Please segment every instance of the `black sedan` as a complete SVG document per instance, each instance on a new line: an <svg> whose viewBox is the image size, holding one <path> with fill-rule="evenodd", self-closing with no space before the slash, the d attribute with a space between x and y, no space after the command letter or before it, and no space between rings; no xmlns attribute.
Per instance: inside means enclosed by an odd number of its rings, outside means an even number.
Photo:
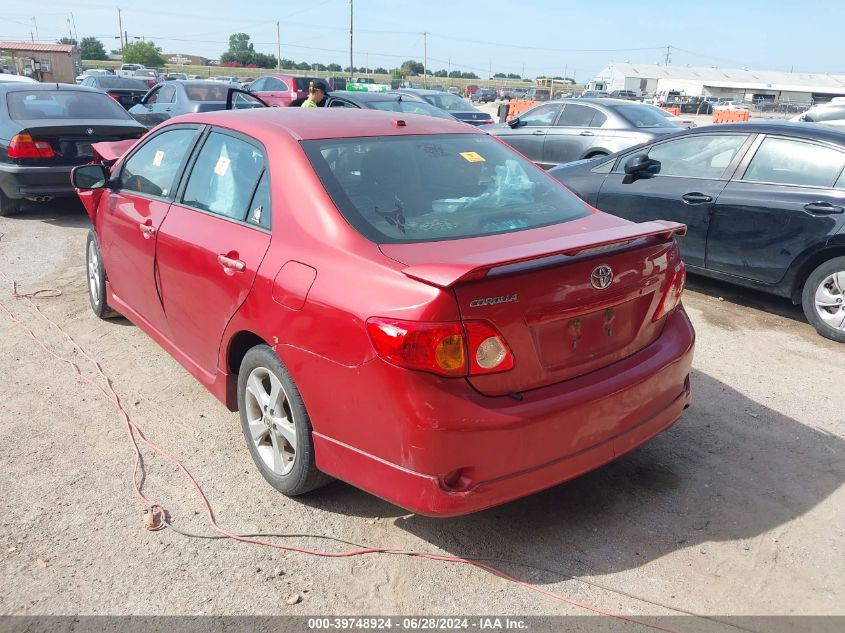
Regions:
<svg viewBox="0 0 845 633"><path fill-rule="evenodd" d="M477 109L465 100L455 95L445 92L421 89L399 89L398 93L409 94L422 98L430 104L447 112L458 120L478 126L495 123L490 114Z"/></svg>
<svg viewBox="0 0 845 633"><path fill-rule="evenodd" d="M103 91L123 106L127 110L139 102L149 89L146 83L138 79L108 75L96 75L86 77L80 84Z"/></svg>
<svg viewBox="0 0 845 633"><path fill-rule="evenodd" d="M822 336L845 343L845 132L819 125L783 122L727 124L697 128L626 150L608 157L580 161L555 168L549 172L595 208L635 221L663 219L686 223L688 234L679 240L683 257L690 271L785 297L803 306L806 317Z"/></svg>
<svg viewBox="0 0 845 633"><path fill-rule="evenodd" d="M140 138L146 131L114 99L95 89L78 85L25 83L2 83L0 87L0 216L8 216L20 211L22 200L47 201L55 197L76 195L70 181L70 171L74 166L90 162L93 157L91 143Z"/></svg>
<svg viewBox="0 0 845 633"><path fill-rule="evenodd" d="M347 91L333 91L327 97L328 101L325 107L348 107L400 112L425 115L454 120L452 115L430 104L416 96L394 92L369 92Z"/></svg>
<svg viewBox="0 0 845 633"><path fill-rule="evenodd" d="M219 110L255 107L266 107L265 103L258 97L231 85L215 81L185 81L180 80L162 82L153 87L141 100L138 104L130 108L129 112L136 120L149 128L151 128L168 119L182 114L204 112Z"/></svg>

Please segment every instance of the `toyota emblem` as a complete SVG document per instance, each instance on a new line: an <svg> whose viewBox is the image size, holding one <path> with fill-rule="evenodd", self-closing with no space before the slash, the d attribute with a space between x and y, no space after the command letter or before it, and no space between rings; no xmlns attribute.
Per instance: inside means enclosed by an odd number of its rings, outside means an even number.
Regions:
<svg viewBox="0 0 845 633"><path fill-rule="evenodd" d="M590 279L591 284L595 289L603 290L607 288L611 285L613 278L613 270L607 265L600 265L592 271Z"/></svg>
<svg viewBox="0 0 845 633"><path fill-rule="evenodd" d="M89 128L86 129L86 133L89 135L91 135L94 133L94 129L89 127Z"/></svg>

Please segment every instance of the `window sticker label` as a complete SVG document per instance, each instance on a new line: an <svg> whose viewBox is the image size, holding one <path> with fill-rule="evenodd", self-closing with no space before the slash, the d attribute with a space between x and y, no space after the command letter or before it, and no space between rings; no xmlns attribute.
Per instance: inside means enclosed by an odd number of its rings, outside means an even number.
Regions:
<svg viewBox="0 0 845 633"><path fill-rule="evenodd" d="M155 154L152 163L156 167L160 167L165 157L165 152L161 150L157 150Z"/></svg>
<svg viewBox="0 0 845 633"><path fill-rule="evenodd" d="M479 154L473 151L469 151L467 152L460 152L459 155L463 157L467 161L472 163L479 162L486 162L486 159Z"/></svg>
<svg viewBox="0 0 845 633"><path fill-rule="evenodd" d="M230 163L230 159L225 156L220 156L215 166L214 171L215 174L221 177L225 176L228 170Z"/></svg>

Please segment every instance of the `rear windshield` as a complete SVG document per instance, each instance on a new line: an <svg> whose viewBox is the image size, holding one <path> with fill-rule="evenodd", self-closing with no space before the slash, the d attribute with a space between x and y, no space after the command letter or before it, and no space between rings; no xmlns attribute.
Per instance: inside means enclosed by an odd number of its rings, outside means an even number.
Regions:
<svg viewBox="0 0 845 633"><path fill-rule="evenodd" d="M460 97L447 93L442 94L427 94L423 95L424 99L431 104L447 111L472 111L477 110Z"/></svg>
<svg viewBox="0 0 845 633"><path fill-rule="evenodd" d="M677 127L663 115L647 105L632 104L626 105L610 106L613 110L636 128L673 128Z"/></svg>
<svg viewBox="0 0 845 633"><path fill-rule="evenodd" d="M35 91L16 91L7 93L7 102L10 118L17 120L46 119L110 119L133 120L126 110L113 99L105 94L96 92L65 90L39 90Z"/></svg>
<svg viewBox="0 0 845 633"><path fill-rule="evenodd" d="M309 87L310 82L314 82L318 86L323 86L324 91L328 91L328 87L325 81L318 79L314 78L302 77L294 78L297 91L307 91Z"/></svg>
<svg viewBox="0 0 845 633"><path fill-rule="evenodd" d="M468 238L533 228L569 221L590 214L587 206L543 171L499 142L483 134L396 136L304 141L302 145L321 181L344 218L365 237L376 243L403 243Z"/></svg>
<svg viewBox="0 0 845 633"><path fill-rule="evenodd" d="M193 101L214 102L226 102L229 88L222 85L203 85L199 86L184 86L189 100Z"/></svg>
<svg viewBox="0 0 845 633"><path fill-rule="evenodd" d="M113 88L122 89L128 89L149 90L146 84L140 80L120 77L97 77L97 85L102 88L107 89Z"/></svg>

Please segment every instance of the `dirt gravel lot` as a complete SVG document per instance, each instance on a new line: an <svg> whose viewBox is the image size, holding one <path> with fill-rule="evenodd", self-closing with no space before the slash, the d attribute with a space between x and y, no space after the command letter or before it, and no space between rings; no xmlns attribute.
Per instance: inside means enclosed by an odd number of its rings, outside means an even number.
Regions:
<svg viewBox="0 0 845 633"><path fill-rule="evenodd" d="M498 565L521 578L577 600L628 615L653 616L686 612L705 615L845 614L845 398L845 348L817 336L791 304L692 277L684 301L698 333L693 385L695 403L672 429L632 454L574 481L508 505L463 518L440 520L416 516L339 482L299 500L287 500L264 483L250 461L236 419L148 337L125 320L101 322L92 315L86 297L84 247L89 222L76 202L36 206L17 218L0 219L0 269L25 292L56 287L62 296L34 301L100 362L132 417L152 440L182 460L203 486L222 525L234 531L326 535L369 546L386 546L454 555L506 559ZM132 454L123 425L108 402L63 364L50 357L0 311L0 354L4 369L0 392L0 614L584 614L580 608L545 598L470 567L385 555L330 560L231 542L187 538L170 531L145 532L140 507L131 490ZM193 492L175 469L146 452L145 493L168 508L177 527L211 535ZM25 303L11 298L12 284L0 275L0 301L60 355L73 355L70 346ZM313 548L346 549L343 544L292 535L286 541ZM87 375L94 375L78 355L76 359Z"/></svg>

